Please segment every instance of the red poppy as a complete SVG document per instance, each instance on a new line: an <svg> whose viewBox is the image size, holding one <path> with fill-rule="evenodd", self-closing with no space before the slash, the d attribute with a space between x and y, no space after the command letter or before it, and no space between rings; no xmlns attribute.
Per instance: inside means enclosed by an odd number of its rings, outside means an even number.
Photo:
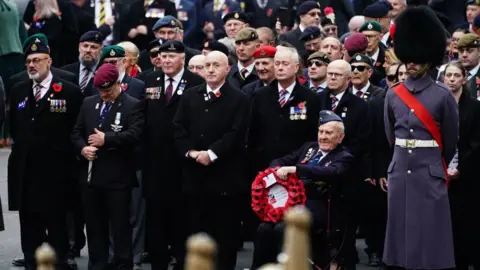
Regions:
<svg viewBox="0 0 480 270"><path fill-rule="evenodd" d="M305 102L306 104L305 100L304 102L297 103L299 104L297 105L299 109L303 109L305 106Z"/></svg>
<svg viewBox="0 0 480 270"><path fill-rule="evenodd" d="M396 26L397 25L393 24L391 25L389 30L390 34L389 34L391 39L395 38L394 37L394 35L396 30Z"/></svg>
<svg viewBox="0 0 480 270"><path fill-rule="evenodd" d="M217 91L213 93L215 94L216 98L220 98L221 94L221 92L220 91Z"/></svg>
<svg viewBox="0 0 480 270"><path fill-rule="evenodd" d="M325 16L329 15L334 13L334 11L332 7L326 7L324 10Z"/></svg>
<svg viewBox="0 0 480 270"><path fill-rule="evenodd" d="M479 85L480 85L480 79L478 76L476 79L476 84Z"/></svg>
<svg viewBox="0 0 480 270"><path fill-rule="evenodd" d="M61 82L57 82L59 83L54 83L53 86L52 85L54 91L58 93L59 92L61 92L63 88L63 86Z"/></svg>
<svg viewBox="0 0 480 270"><path fill-rule="evenodd" d="M122 91L126 91L127 87L128 89L128 84L126 83L122 83L121 86Z"/></svg>
<svg viewBox="0 0 480 270"><path fill-rule="evenodd" d="M378 67L380 67L382 64L383 63L377 62L374 64Z"/></svg>
<svg viewBox="0 0 480 270"><path fill-rule="evenodd" d="M267 11L267 16L271 17L269 16L271 16L273 12L272 8L269 8Z"/></svg>

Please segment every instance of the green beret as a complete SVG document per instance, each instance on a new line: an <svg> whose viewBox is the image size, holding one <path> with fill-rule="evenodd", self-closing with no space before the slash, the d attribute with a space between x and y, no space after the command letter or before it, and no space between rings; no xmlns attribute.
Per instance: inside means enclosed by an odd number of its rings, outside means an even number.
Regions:
<svg viewBox="0 0 480 270"><path fill-rule="evenodd" d="M477 35L473 33L469 33L464 35L458 40L457 44L457 48L467 48L480 47L480 36Z"/></svg>
<svg viewBox="0 0 480 270"><path fill-rule="evenodd" d="M104 59L111 58L118 58L125 57L125 50L121 47L117 45L110 45L112 46L108 46L104 47L101 53L100 57L99 62L102 63Z"/></svg>
<svg viewBox="0 0 480 270"><path fill-rule="evenodd" d="M38 43L40 42L48 46L48 39L44 34L40 33L39 33L31 36L26 39L23 44L23 51L25 51L27 47L29 47L34 43Z"/></svg>
<svg viewBox="0 0 480 270"><path fill-rule="evenodd" d="M364 31L375 31L381 33L382 31L382 27L378 22L374 21L367 21L360 27L359 31L360 33Z"/></svg>
<svg viewBox="0 0 480 270"><path fill-rule="evenodd" d="M238 33L236 37L235 42L239 42L254 41L258 40L258 35L255 29L251 28L245 28L238 32Z"/></svg>

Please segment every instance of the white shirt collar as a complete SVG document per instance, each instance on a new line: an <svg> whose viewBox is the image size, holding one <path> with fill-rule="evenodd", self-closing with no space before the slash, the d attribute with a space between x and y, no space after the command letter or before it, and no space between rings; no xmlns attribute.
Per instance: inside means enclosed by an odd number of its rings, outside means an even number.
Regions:
<svg viewBox="0 0 480 270"><path fill-rule="evenodd" d="M181 0L175 0L175 3L174 1L177 11L180 7Z"/></svg>
<svg viewBox="0 0 480 270"><path fill-rule="evenodd" d="M354 94L356 95L357 92L360 91L363 93L366 93L368 89L370 86L370 82L368 81L366 85L361 89L356 89L356 87L354 86L352 86L353 91L353 95Z"/></svg>
<svg viewBox="0 0 480 270"><path fill-rule="evenodd" d="M207 92L207 93L214 92L218 91L224 84L223 82L223 84L218 87L219 88L213 89L207 84L206 86Z"/></svg>
<svg viewBox="0 0 480 270"><path fill-rule="evenodd" d="M289 86L288 87L284 89L280 84L279 82L278 85L278 91L282 90L283 89L287 91L289 95L290 94L292 93L294 88L296 84L296 82L295 82Z"/></svg>
<svg viewBox="0 0 480 270"><path fill-rule="evenodd" d="M337 103L340 101L347 90L344 91L336 95L331 94L331 96L335 96L337 100Z"/></svg>
<svg viewBox="0 0 480 270"><path fill-rule="evenodd" d="M50 88L53 77L52 73L50 71L49 73L45 79L42 82L38 83L34 81L33 87L34 85L34 87L39 84L42 86L42 90L48 90Z"/></svg>
<svg viewBox="0 0 480 270"><path fill-rule="evenodd" d="M469 80L470 79L478 73L480 66L480 62L478 65L469 71L468 71L470 75L467 79Z"/></svg>
<svg viewBox="0 0 480 270"><path fill-rule="evenodd" d="M324 82L317 86L315 86L313 82L312 83L311 79L309 83L310 87L315 87L325 89L327 88L327 84L326 79Z"/></svg>
<svg viewBox="0 0 480 270"><path fill-rule="evenodd" d="M182 77L183 77L184 69L183 67L181 70L181 71L176 74L173 78L174 82L178 83L180 82ZM167 82L170 77L166 75L164 77L165 82Z"/></svg>
<svg viewBox="0 0 480 270"><path fill-rule="evenodd" d="M376 51L370 58L371 58L376 62L377 62L380 50L379 46Z"/></svg>
<svg viewBox="0 0 480 270"><path fill-rule="evenodd" d="M241 73L242 69L246 68L247 70L246 77L248 77L252 72L255 66L255 63L253 62L248 66L246 67L242 66L240 62L238 62L237 65L239 73Z"/></svg>
<svg viewBox="0 0 480 270"><path fill-rule="evenodd" d="M126 72L124 71L121 73L120 74L118 80L120 82L122 82L126 74Z"/></svg>
<svg viewBox="0 0 480 270"><path fill-rule="evenodd" d="M390 32L388 32L384 34L381 40L381 42L385 45L387 45L388 39L390 35Z"/></svg>

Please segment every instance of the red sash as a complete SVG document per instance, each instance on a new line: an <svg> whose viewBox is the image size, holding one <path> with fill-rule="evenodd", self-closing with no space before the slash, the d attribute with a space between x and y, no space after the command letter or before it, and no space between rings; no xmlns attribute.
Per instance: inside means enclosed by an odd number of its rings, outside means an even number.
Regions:
<svg viewBox="0 0 480 270"><path fill-rule="evenodd" d="M417 117L423 124L427 129L439 146L439 148L443 154L443 148L442 137L439 128L436 123L436 122L432 116L428 111L408 90L402 82L396 86L392 88L397 95L404 103L407 107L414 110L413 112ZM442 163L446 178L446 182L448 188L449 182L446 163L442 155Z"/></svg>

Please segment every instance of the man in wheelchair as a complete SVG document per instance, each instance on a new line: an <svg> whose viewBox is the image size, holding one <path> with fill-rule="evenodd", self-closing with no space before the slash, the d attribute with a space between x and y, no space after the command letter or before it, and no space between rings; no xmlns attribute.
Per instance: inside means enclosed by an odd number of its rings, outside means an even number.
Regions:
<svg viewBox="0 0 480 270"><path fill-rule="evenodd" d="M279 178L286 179L289 174L295 174L303 181L306 192L306 206L312 213L311 241L312 245L312 262L320 268L324 269L327 265L337 266L341 265L341 259L337 255L342 242L344 225L341 215L341 185L348 177L349 171L352 166L353 156L340 145L344 137L344 125L341 118L331 111L321 111L319 120L318 137L317 142L310 142L306 143L296 151L290 154L271 162L270 167L279 167L276 173ZM277 255L282 252L285 223L282 221L277 223L265 222L260 224L255 235L253 261L251 269L256 269L265 264L276 262Z"/></svg>

